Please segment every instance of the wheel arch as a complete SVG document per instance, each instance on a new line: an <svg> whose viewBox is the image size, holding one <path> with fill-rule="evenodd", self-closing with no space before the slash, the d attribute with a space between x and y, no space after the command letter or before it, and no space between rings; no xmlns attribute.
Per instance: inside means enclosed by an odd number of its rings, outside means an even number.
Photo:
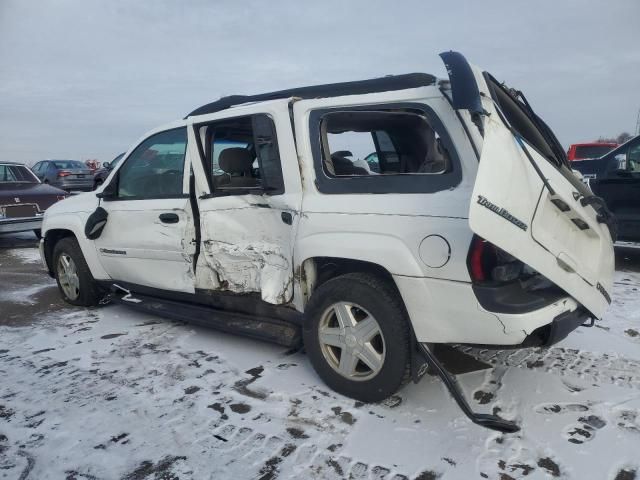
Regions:
<svg viewBox="0 0 640 480"><path fill-rule="evenodd" d="M54 276L53 265L53 252L56 244L62 239L68 237L75 237L75 235L72 231L67 229L56 228L48 230L45 234L42 235L44 259L47 267L48 273L52 278Z"/></svg>
<svg viewBox="0 0 640 480"><path fill-rule="evenodd" d="M45 224L42 232L43 252L49 275L53 277L53 261L52 257L55 244L63 238L74 237L78 243L87 264L94 278L99 279L108 279L109 277L99 260L93 241L86 238L83 230L84 226L77 215L69 214L57 215L51 218L45 218Z"/></svg>
<svg viewBox="0 0 640 480"><path fill-rule="evenodd" d="M302 261L295 271L294 294L294 305L298 311L303 312L308 301L315 290L321 285L331 279L349 273L367 273L383 280L396 291L402 302L402 297L391 272L384 266L378 263L346 257L322 256L312 256Z"/></svg>
<svg viewBox="0 0 640 480"><path fill-rule="evenodd" d="M319 280L326 281L327 267L331 267L339 274L354 272L364 272L376 274L387 280L397 289L398 288L392 275L423 276L423 271L416 257L408 245L396 236L372 232L314 232L314 233L297 238L294 256L294 306L301 312L317 284L319 275L326 275Z"/></svg>

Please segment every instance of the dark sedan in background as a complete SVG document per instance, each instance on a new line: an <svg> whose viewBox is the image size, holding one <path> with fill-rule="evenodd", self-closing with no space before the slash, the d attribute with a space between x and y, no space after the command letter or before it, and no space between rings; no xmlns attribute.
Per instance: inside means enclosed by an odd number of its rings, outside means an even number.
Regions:
<svg viewBox="0 0 640 480"><path fill-rule="evenodd" d="M609 208L614 214L617 220L618 228L618 237L620 241L640 244L640 136L637 136L600 158L571 162L572 168L579 171L583 176L584 180L588 182L594 194L603 198Z"/></svg>
<svg viewBox="0 0 640 480"><path fill-rule="evenodd" d="M93 180L93 188L94 190L104 183L104 182L108 176L125 154L121 153L114 158L111 162L105 162L102 164L102 168L95 170Z"/></svg>
<svg viewBox="0 0 640 480"><path fill-rule="evenodd" d="M21 164L10 162L0 162L0 234L33 230L39 238L43 212L50 206L59 200L66 198L67 193L60 189L41 183L28 167Z"/></svg>
<svg viewBox="0 0 640 480"><path fill-rule="evenodd" d="M37 163L32 167L33 171L43 183L49 184L67 191L89 191L93 189L93 173L83 162L75 160L45 160Z"/></svg>

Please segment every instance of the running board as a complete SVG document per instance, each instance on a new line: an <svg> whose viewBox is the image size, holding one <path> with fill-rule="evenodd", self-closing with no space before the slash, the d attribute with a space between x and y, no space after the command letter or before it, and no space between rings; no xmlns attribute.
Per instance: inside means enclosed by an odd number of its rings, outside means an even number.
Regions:
<svg viewBox="0 0 640 480"><path fill-rule="evenodd" d="M175 320L208 327L229 333L236 334L281 345L290 348L299 348L302 344L300 326L295 324L278 319L265 317L258 317L240 313L224 311L203 305L164 299L135 293L115 284L111 287L112 295L109 300L143 312Z"/></svg>
<svg viewBox="0 0 640 480"><path fill-rule="evenodd" d="M515 423L501 418L496 415L477 413L473 412L454 376L449 373L431 351L423 343L418 343L421 352L425 357L428 363L439 376L462 411L472 422L483 427L505 433L513 433L519 431L520 427Z"/></svg>

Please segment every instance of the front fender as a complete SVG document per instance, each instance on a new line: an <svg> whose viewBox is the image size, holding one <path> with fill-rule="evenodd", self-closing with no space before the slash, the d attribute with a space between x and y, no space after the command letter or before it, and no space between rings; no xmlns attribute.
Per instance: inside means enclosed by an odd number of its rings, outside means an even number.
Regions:
<svg viewBox="0 0 640 480"><path fill-rule="evenodd" d="M42 236L46 245L47 239L47 235L55 231L67 231L74 235L80 247L86 262L92 274L95 279L108 279L110 278L99 260L95 246L93 241L86 238L84 231L84 227L89 214L90 213L84 212L57 213L52 215L47 212L44 217L42 229Z"/></svg>

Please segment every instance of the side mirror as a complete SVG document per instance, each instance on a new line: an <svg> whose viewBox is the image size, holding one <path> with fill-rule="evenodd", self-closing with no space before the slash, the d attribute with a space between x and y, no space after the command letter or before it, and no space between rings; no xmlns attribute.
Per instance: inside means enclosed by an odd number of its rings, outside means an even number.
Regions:
<svg viewBox="0 0 640 480"><path fill-rule="evenodd" d="M111 163L107 161L102 164L102 167L106 169L111 169Z"/></svg>

